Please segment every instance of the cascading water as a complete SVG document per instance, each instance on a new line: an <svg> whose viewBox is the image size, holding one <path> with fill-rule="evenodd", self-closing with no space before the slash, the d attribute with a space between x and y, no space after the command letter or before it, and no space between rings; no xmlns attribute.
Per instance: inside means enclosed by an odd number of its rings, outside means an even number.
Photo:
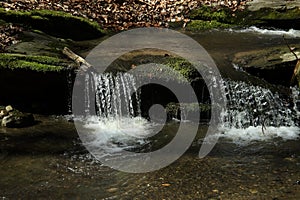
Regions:
<svg viewBox="0 0 300 200"><path fill-rule="evenodd" d="M257 86L250 85L244 82L237 82L229 81L225 83L226 85L226 94L228 110L225 116L225 121L226 125L233 127L240 128L245 128L251 126L273 126L277 127L282 126L295 126L295 121L294 123L296 113L288 107L289 102L285 102L284 100L280 98L278 94L274 94L268 89Z"/></svg>
<svg viewBox="0 0 300 200"><path fill-rule="evenodd" d="M86 88L85 94L86 112L88 112L91 108L90 90L96 93L95 97L96 111L97 115L88 117L85 123L85 127L91 131L92 142L86 145L99 149L99 153L105 151L105 153L130 148L148 142L146 138L152 135L156 125L141 117L140 104L140 95L136 87L136 81L133 75L123 73L119 73L115 75L109 73L105 74L95 74L91 73L86 75L85 84L91 86ZM254 140L263 141L274 138L293 139L297 138L300 132L299 125L299 97L300 90L293 87L293 103L283 99L277 94L272 92L268 89L243 82L228 81L223 82L227 101L227 109L223 114L223 122L220 128L220 134L215 135L227 138L236 143L243 144L247 144ZM181 120L185 121L183 115Z"/></svg>
<svg viewBox="0 0 300 200"><path fill-rule="evenodd" d="M94 149L95 152L99 152L99 157L104 156L109 152L113 153L125 149L131 148L146 142L145 138L150 134L152 124L141 117L140 104L140 94L136 87L135 79L132 75L125 73L118 73L114 75L110 73L100 74L90 73L85 75L85 106L86 118L84 127L90 132L91 142L84 144L88 147ZM96 115L89 115L92 106L92 98L95 97L95 103ZM91 92L95 92L95 96L91 95Z"/></svg>
<svg viewBox="0 0 300 200"><path fill-rule="evenodd" d="M113 117L115 118L126 117L140 116L140 97L139 99L140 94L135 86L135 80L133 76L129 74L118 73L115 77L109 73L106 74L94 75L93 79L95 83L96 89L96 100L98 116L102 118Z"/></svg>
<svg viewBox="0 0 300 200"><path fill-rule="evenodd" d="M235 142L242 144L247 144L254 140L260 141L279 137L285 139L294 139L298 137L300 133L299 124L299 113L297 105L297 101L299 104L299 89L293 88L293 102L289 102L286 100L281 98L277 93L273 93L268 89L258 86L251 85L244 82L226 81L225 84L225 90L227 102L227 109L223 114L223 123L221 129L222 133L219 136L232 139Z"/></svg>

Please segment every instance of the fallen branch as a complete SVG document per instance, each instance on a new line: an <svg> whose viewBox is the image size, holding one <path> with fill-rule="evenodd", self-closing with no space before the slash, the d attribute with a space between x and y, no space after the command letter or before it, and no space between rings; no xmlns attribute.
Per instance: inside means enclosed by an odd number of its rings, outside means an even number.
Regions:
<svg viewBox="0 0 300 200"><path fill-rule="evenodd" d="M291 86L294 82L295 80L295 79L300 72L300 60L297 55L294 51L294 49L292 49L286 40L284 36L283 37L283 38L286 44L290 51L295 57L297 62L295 67L294 70L290 83Z"/></svg>
<svg viewBox="0 0 300 200"><path fill-rule="evenodd" d="M295 80L296 77L299 76L300 72L300 60L298 60L295 67L292 78L291 79L291 84L293 84ZM300 79L299 77L298 79ZM300 85L299 86L300 88Z"/></svg>
<svg viewBox="0 0 300 200"><path fill-rule="evenodd" d="M266 126L265 125L266 117L264 117L262 121L262 132L264 136L265 134Z"/></svg>
<svg viewBox="0 0 300 200"><path fill-rule="evenodd" d="M85 59L80 56L76 54L68 48L66 47L65 46L62 52L64 54L76 63L77 63L78 67L80 71L87 71L90 67L91 69L92 65L88 63Z"/></svg>

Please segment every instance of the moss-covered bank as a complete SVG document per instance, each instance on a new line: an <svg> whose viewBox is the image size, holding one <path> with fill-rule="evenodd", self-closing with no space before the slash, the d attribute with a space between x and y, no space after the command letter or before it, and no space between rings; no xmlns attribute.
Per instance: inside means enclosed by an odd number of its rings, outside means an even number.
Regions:
<svg viewBox="0 0 300 200"><path fill-rule="evenodd" d="M243 25L253 25L267 27L271 27L285 29L300 29L300 8L296 7L295 8L285 9L287 8L282 9L270 8L262 8L258 10L254 11L246 10L242 12L238 12L236 16L237 21L239 18L238 24Z"/></svg>
<svg viewBox="0 0 300 200"><path fill-rule="evenodd" d="M43 56L33 56L17 54L0 54L0 93L1 91L0 105L11 104L22 111L38 113L60 114L64 114L68 112L72 87L75 75L73 68L69 67L67 62L58 58Z"/></svg>
<svg viewBox="0 0 300 200"><path fill-rule="evenodd" d="M234 26L235 22L233 15L233 13L230 9L223 7L225 8L216 8L205 6L203 6L198 9L192 10L190 14L189 15L190 20L191 18L191 22L187 24L186 30L191 31L197 31L210 29L221 28L228 28Z"/></svg>
<svg viewBox="0 0 300 200"><path fill-rule="evenodd" d="M3 68L14 70L20 69L36 71L37 72L59 72L67 69L68 63L58 58L45 56L36 56L17 54L13 54L3 53L1 54L0 55L0 69L5 69Z"/></svg>
<svg viewBox="0 0 300 200"><path fill-rule="evenodd" d="M240 10L234 12L226 7L218 7L220 8L203 6L198 9L192 10L189 16L191 20L191 22L187 24L186 30L192 31L207 30L207 29L220 28L238 27L253 26L272 27L276 28L289 29L291 28L296 29L300 29L300 7L286 8L260 8L262 9L252 11L248 9L240 11Z"/></svg>
<svg viewBox="0 0 300 200"><path fill-rule="evenodd" d="M6 10L0 7L0 20L13 23L20 24L36 29L40 30L46 33L57 37L64 38L68 38L76 40L84 40L91 39L103 36L104 32L101 28L98 23L89 20L81 17L73 16L67 13L59 11L43 10L21 11Z"/></svg>

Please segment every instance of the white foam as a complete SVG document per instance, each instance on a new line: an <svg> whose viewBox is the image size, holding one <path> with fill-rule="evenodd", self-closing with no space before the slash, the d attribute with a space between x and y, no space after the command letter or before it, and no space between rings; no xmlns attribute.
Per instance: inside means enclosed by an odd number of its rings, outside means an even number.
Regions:
<svg viewBox="0 0 300 200"><path fill-rule="evenodd" d="M104 118L100 119L97 117L89 117L86 121L83 127L88 130L88 134L93 138L89 143L83 143L91 148L96 148L100 151L103 151L107 153L113 153L118 152L124 149L136 146L136 145L143 144L147 142L146 138L153 132L152 128L154 124L141 117L137 117L133 118L129 117L111 118Z"/></svg>
<svg viewBox="0 0 300 200"><path fill-rule="evenodd" d="M229 29L229 31L237 32L242 33L248 33L246 32L262 34L267 35L277 35L281 36L283 35L287 37L293 37L295 38L300 37L300 30L297 30L291 29L287 31L281 30L277 30L263 29L253 26L250 27L245 29L239 30Z"/></svg>
<svg viewBox="0 0 300 200"><path fill-rule="evenodd" d="M238 128L221 128L219 133L213 136L227 139L231 141L236 144L243 146L248 145L253 142L266 141L271 141L275 139L289 140L293 140L299 138L300 134L300 128L295 126L286 127L288 126L274 127L270 126L265 128L263 132L262 130L262 126L256 126L258 127L251 126L249 127L244 129Z"/></svg>

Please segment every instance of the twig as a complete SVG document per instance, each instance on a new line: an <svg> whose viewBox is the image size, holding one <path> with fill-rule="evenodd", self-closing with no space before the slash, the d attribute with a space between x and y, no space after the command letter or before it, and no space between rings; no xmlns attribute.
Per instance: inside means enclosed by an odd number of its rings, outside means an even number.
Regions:
<svg viewBox="0 0 300 200"><path fill-rule="evenodd" d="M78 64L80 70L83 71L87 71L88 69L92 67L92 65L88 63L85 59L76 54L68 48L66 47L65 46L62 52L72 60L76 63Z"/></svg>
<svg viewBox="0 0 300 200"><path fill-rule="evenodd" d="M294 70L290 83L291 86L294 82L296 77L300 70L300 60L297 55L294 51L290 46L286 40L283 34L283 39L285 42L291 53L293 53L293 54L295 57L297 62L295 67Z"/></svg>
<svg viewBox="0 0 300 200"><path fill-rule="evenodd" d="M293 53L293 54L296 58L297 62L299 59L297 55L294 51L290 46L286 40L283 34L283 39L285 42L291 53Z"/></svg>

